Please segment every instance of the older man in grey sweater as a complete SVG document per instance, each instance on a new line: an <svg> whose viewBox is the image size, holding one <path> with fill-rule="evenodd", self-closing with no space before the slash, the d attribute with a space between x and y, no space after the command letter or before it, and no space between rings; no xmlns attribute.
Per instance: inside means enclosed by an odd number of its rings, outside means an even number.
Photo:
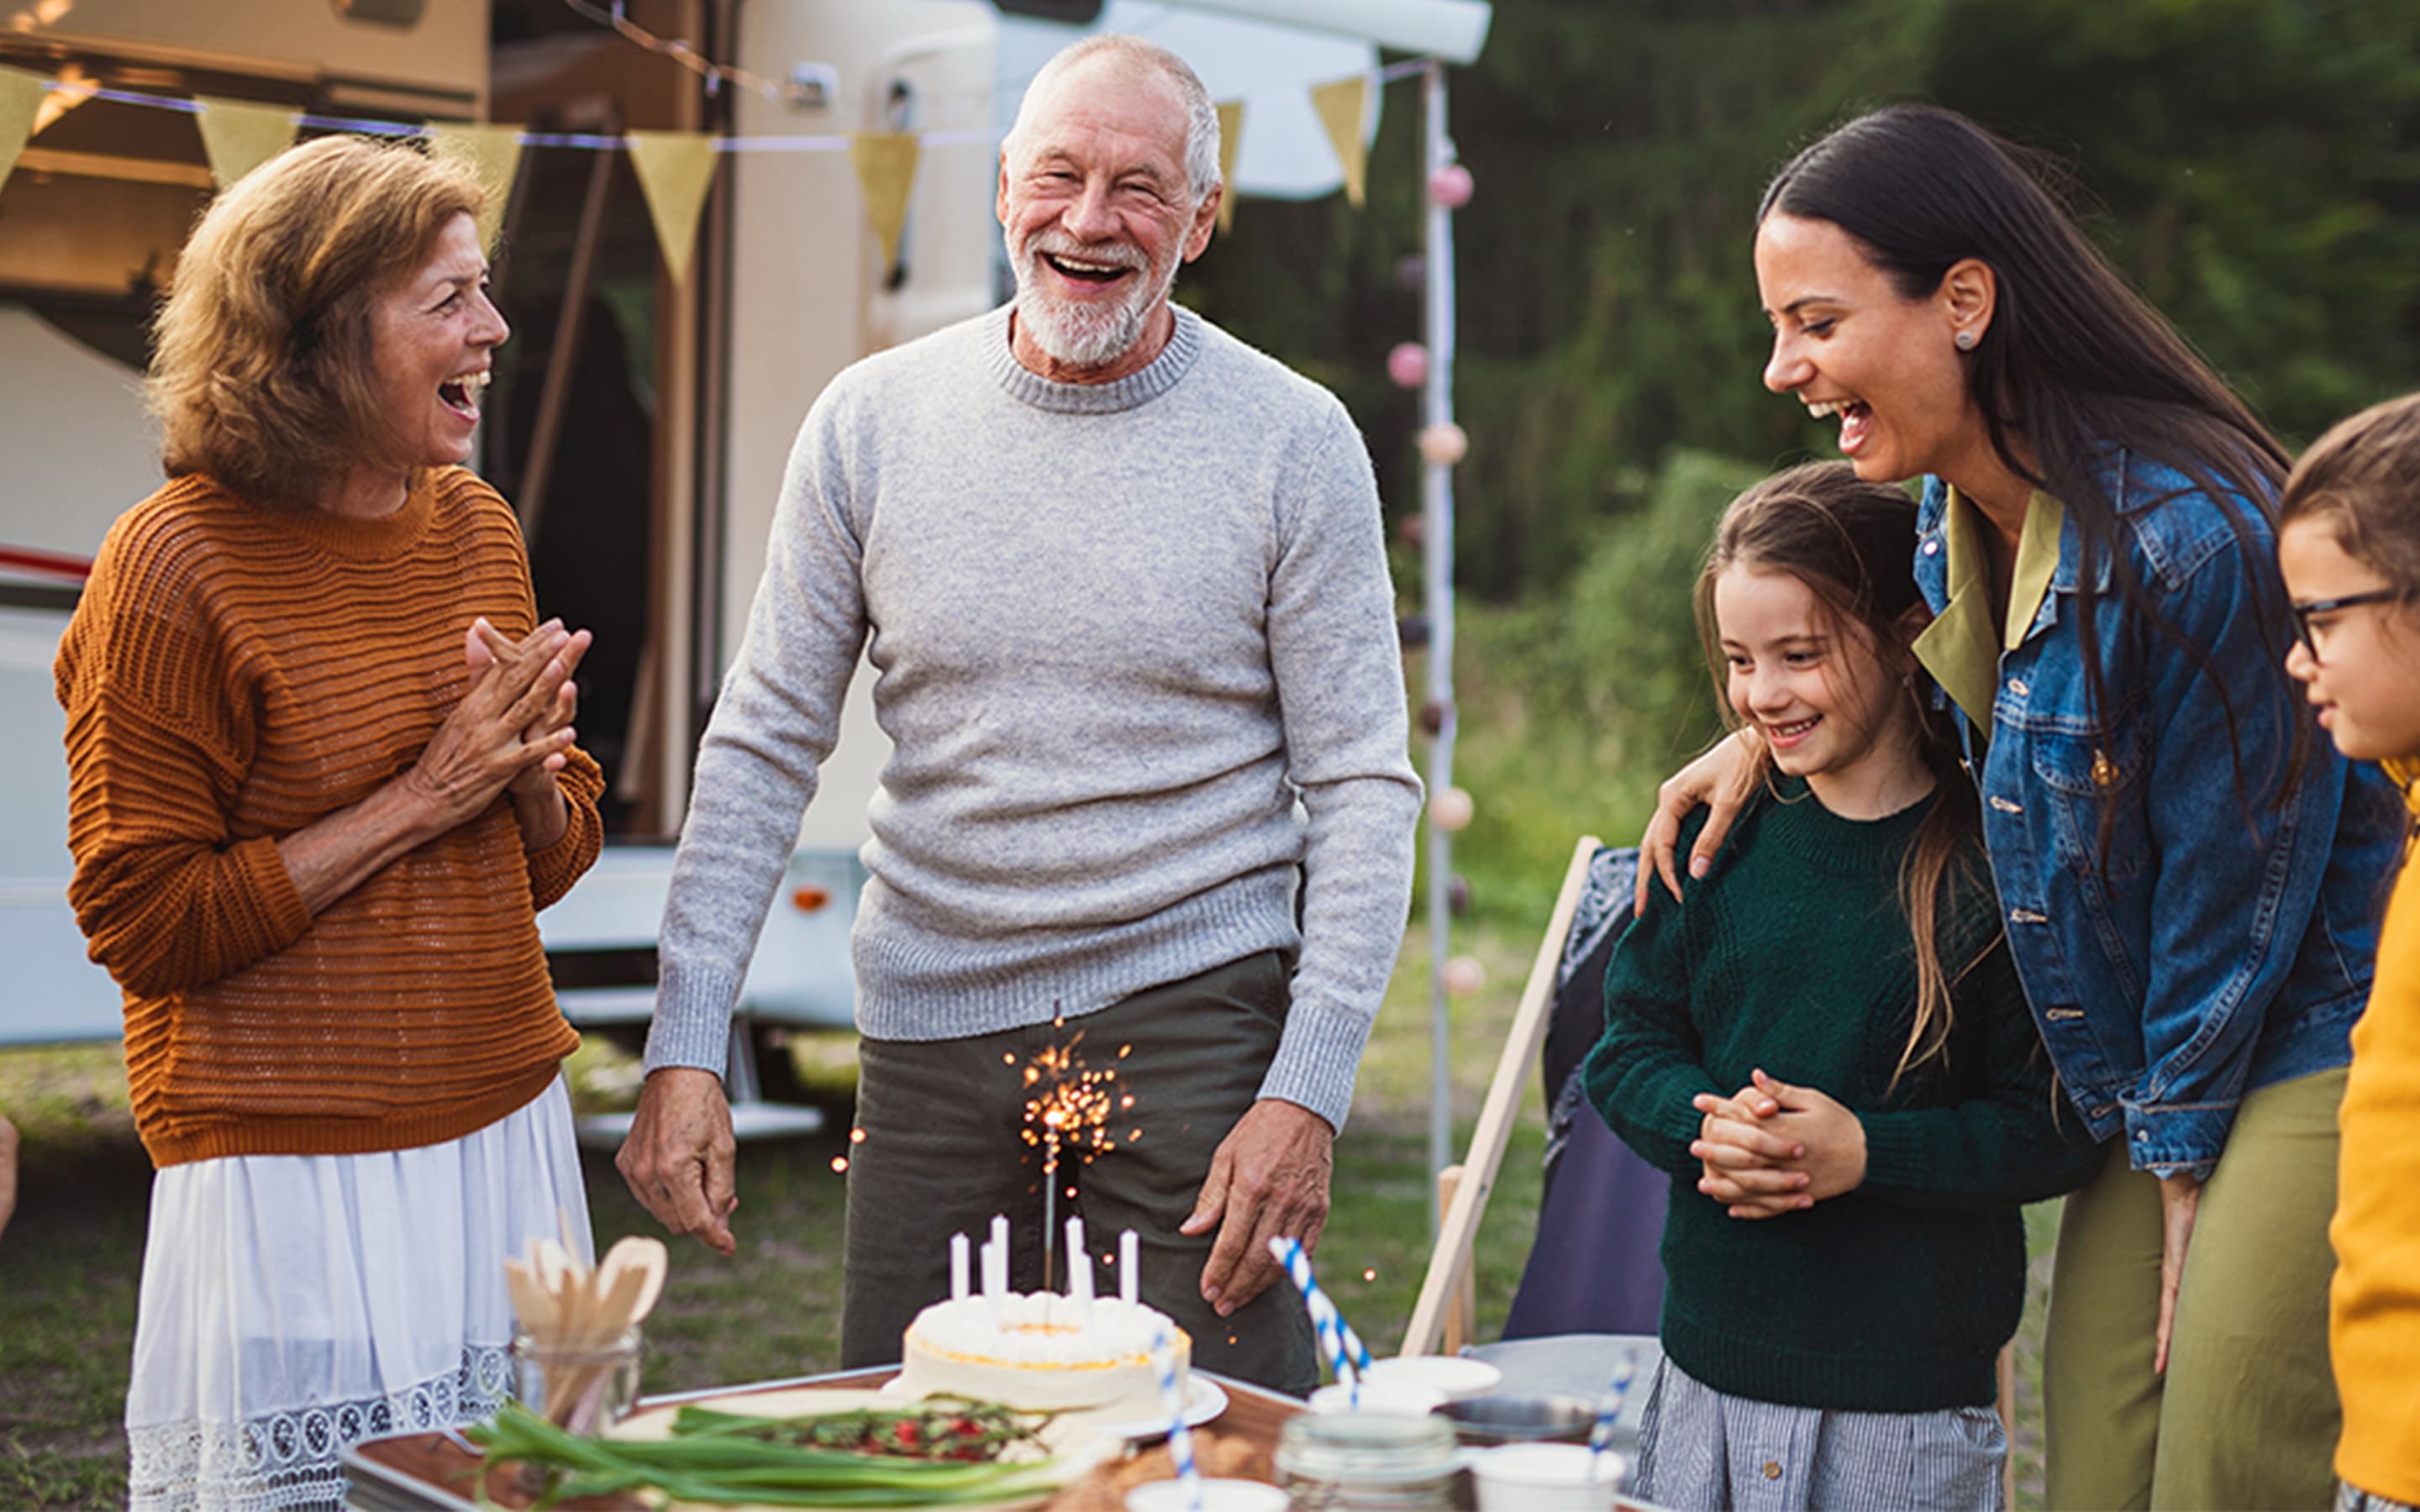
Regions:
<svg viewBox="0 0 2420 1512"><path fill-rule="evenodd" d="M1007 1211L1017 1232L1015 1284L1038 1285L1043 1175L1023 1133L1027 1065L1065 1045L1117 1075L1108 1150L1051 1180L1097 1238L1130 1226L1141 1235L1141 1292L1193 1333L1196 1362L1294 1391L1316 1382L1311 1334L1265 1251L1269 1236L1316 1237L1326 1214L1329 1154L1403 929L1420 786L1406 759L1403 686L1375 488L1358 432L1333 396L1168 301L1176 269L1207 246L1219 196L1216 111L1188 68L1152 43L1097 37L1065 51L1037 76L1003 150L999 208L1019 284L1014 305L855 364L813 407L793 451L748 632L705 738L660 941L660 985L639 1116L619 1162L638 1196L668 1226L730 1252L731 1141L719 1080L731 1009L863 648L877 674L873 699L894 749L871 809L867 883L853 940L862 1059L844 1283L844 1356L852 1365L897 1358L905 1321L947 1290L947 1238Z"/></svg>

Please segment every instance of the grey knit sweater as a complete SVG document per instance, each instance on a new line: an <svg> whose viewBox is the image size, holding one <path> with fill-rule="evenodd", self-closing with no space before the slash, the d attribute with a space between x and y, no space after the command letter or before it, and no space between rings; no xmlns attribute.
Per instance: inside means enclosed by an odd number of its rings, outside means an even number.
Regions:
<svg viewBox="0 0 2420 1512"><path fill-rule="evenodd" d="M1340 1127L1404 924L1420 786L1407 761L1404 688L1374 482L1359 435L1334 396L1180 308L1167 348L1144 371L1102 386L1052 383L1015 361L1006 307L853 365L812 407L791 456L747 634L706 733L660 937L660 986L645 1064L722 1069L729 1013L837 724L861 645L876 671L876 717L895 745L870 809L869 872L853 938L859 1029L871 1038L927 1041L1076 1016L1264 949L1299 949L1290 1018L1261 1093L1305 1104Z"/></svg>

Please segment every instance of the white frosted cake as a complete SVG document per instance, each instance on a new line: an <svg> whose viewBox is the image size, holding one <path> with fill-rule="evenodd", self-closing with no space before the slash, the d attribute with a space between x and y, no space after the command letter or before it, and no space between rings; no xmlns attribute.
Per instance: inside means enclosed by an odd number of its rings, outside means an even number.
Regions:
<svg viewBox="0 0 2420 1512"><path fill-rule="evenodd" d="M1172 1341L1180 1393L1187 1384L1190 1337L1162 1312L1111 1296L1080 1300L1051 1292L1009 1293L993 1302L981 1294L932 1304L917 1315L905 1335L899 1389L914 1398L939 1393L996 1401L1029 1410L1094 1412L1121 1421L1165 1416L1153 1349L1163 1332Z"/></svg>

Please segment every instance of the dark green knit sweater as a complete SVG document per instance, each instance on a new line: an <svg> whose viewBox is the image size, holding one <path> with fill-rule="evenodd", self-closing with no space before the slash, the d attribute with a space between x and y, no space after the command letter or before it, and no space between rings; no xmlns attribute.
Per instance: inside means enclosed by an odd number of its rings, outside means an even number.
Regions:
<svg viewBox="0 0 2420 1512"><path fill-rule="evenodd" d="M1993 1401L1996 1352L2017 1327L2024 1296L2024 1245L2019 1204L2073 1189L2098 1168L2101 1152L2071 1108L2055 1111L2052 1074L1996 924L1978 853L1971 885L1943 915L1944 958L1953 969L1993 942L1953 989L1953 1028L1947 1051L1889 1086L1914 1017L1913 943L1895 892L1900 868L1931 800L1876 822L1836 817L1796 781L1752 802L1711 872L1676 905L1661 888L1615 950L1606 979L1607 1031L1584 1066L1587 1095L1622 1140L1674 1178L1662 1250L1667 1277L1661 1341L1676 1366L1719 1392L1755 1399L1838 1410L1917 1412ZM1869 1151L1864 1185L1802 1212L1742 1221L1696 1189L1702 1166L1687 1150L1700 1128L1694 1095L1736 1093L1759 1068L1780 1080L1823 1090L1860 1116Z"/></svg>

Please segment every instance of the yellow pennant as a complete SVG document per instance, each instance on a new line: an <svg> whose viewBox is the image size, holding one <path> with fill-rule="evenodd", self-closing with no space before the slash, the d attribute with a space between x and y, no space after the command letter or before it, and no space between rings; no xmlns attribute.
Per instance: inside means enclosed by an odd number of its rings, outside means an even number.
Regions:
<svg viewBox="0 0 2420 1512"><path fill-rule="evenodd" d="M1223 234L1232 230L1238 198L1234 171L1244 122L1245 106L1242 100L1218 103L1216 108L1220 130L1219 157L1220 175L1225 186L1217 217L1218 230Z"/></svg>
<svg viewBox="0 0 2420 1512"><path fill-rule="evenodd" d="M431 155L438 161L458 163L473 171L486 190L486 199L477 220L481 247L492 256L501 231L521 160L520 127L509 125L431 124L429 131Z"/></svg>
<svg viewBox="0 0 2420 1512"><path fill-rule="evenodd" d="M699 216L717 166L714 135L699 132L632 131L626 133L630 157L653 218L663 256L675 283L684 282L691 256Z"/></svg>
<svg viewBox="0 0 2420 1512"><path fill-rule="evenodd" d="M46 94L46 80L41 76L13 69L0 68L0 184L4 184L18 156L31 135L32 122Z"/></svg>
<svg viewBox="0 0 2420 1512"><path fill-rule="evenodd" d="M1368 77L1357 76L1318 86L1311 91L1311 99L1343 170L1345 191L1350 204L1357 208L1365 205L1366 147L1364 132L1368 96Z"/></svg>
<svg viewBox="0 0 2420 1512"><path fill-rule="evenodd" d="M920 140L914 133L861 133L850 137L850 156L859 179L866 218L882 249L882 266L885 270L895 265L920 156Z"/></svg>
<svg viewBox="0 0 2420 1512"><path fill-rule="evenodd" d="M292 144L297 132L297 111L289 106L197 97L197 122L215 181L222 192Z"/></svg>

